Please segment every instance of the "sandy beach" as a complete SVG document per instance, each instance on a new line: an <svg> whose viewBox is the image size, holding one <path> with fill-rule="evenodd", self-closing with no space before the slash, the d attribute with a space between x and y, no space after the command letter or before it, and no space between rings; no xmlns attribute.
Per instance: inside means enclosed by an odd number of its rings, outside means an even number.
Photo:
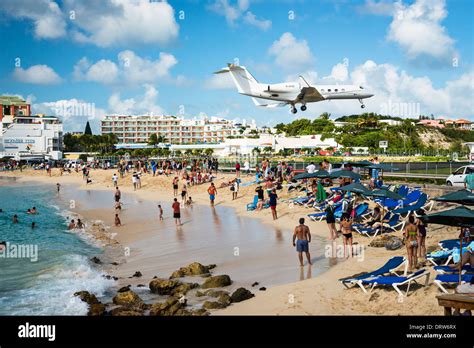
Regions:
<svg viewBox="0 0 474 348"><path fill-rule="evenodd" d="M171 203L173 198L172 177L142 175L142 188L134 192L130 176L118 180L125 206L121 216L123 227L113 227L114 220L112 170L91 170L92 184L86 185L80 173L59 175L59 170L54 169L51 178L44 171L27 170L11 173L3 172L2 177L15 176L21 181L36 181L54 186L59 182L63 187L61 194L66 199L75 199L68 196L67 187L73 187L82 192L77 199L77 212L90 222L101 219L107 228L102 235L103 243L130 251L128 255L117 255L118 266L106 266L107 273L120 278L117 285L146 284L155 276L166 277L171 273L163 274L180 261L182 267L194 261L217 264L216 274L229 274L235 282L231 289L241 284L257 295L249 300L233 304L222 310L211 311L213 315L443 315L443 309L439 307L435 297L439 292L437 287L432 284L433 270L428 287L413 286L408 297L400 301L394 290L377 289L371 294L364 294L360 288L345 289L337 279L373 270L381 266L392 256L406 256L406 248L393 251L368 246L371 239L354 234L354 243L361 247L360 256L350 259L326 257L325 250L332 245L328 239L329 233L325 222L306 221L314 238L311 246L313 265L310 270L308 264L301 270L298 265L297 255L291 244L291 234L299 219L312 211L304 207L295 207L283 202L278 203L278 220L273 220L269 209L258 212L246 210L246 204L252 202L256 185L241 187L237 199L232 201L232 192L227 188L219 188L222 183L235 177L231 174L220 174L215 182L218 189L216 208L222 213L209 225L222 224L220 231L232 230L230 224L239 224L238 217L258 219L259 226L265 226L265 231L258 231L260 239L253 240L253 235L242 240L248 240L249 244L228 245L228 250L216 250L215 255L195 247L187 249L186 241L196 247L199 236L190 237L185 235L188 224L197 223L200 216L209 220L213 218L209 204L206 184L189 187L189 194L195 202L193 208L183 208L183 225L178 232L172 221ZM429 227L426 242L429 251L441 240L457 237L457 229L434 225ZM267 243L261 255L252 255L252 259L244 259L244 248L240 257L227 262L218 262L227 258L219 253L232 253L236 247L252 248L252 243ZM286 274L272 284L271 277L263 280L251 276L253 271L259 273L258 267L262 267L266 273L273 268L275 280L282 273ZM170 242L168 258L156 254L153 245ZM298 195L282 189L278 199L285 200ZM163 206L165 219L161 226L158 218L157 203ZM267 288L265 292L250 286L253 278ZM252 222L244 221L244 228L248 233L253 227ZM174 249L179 243L179 233L183 234L179 255ZM140 278L127 278L138 270L144 275ZM253 176L242 176L243 183L254 180ZM100 195L92 195L93 199L88 199L88 192L104 192ZM201 240L206 244L206 238L211 238L206 229ZM286 259L286 246L295 257ZM159 234L173 232L172 238ZM442 193L435 190L429 193L435 196ZM339 237L336 244L343 243ZM400 237L402 233L391 233ZM287 262L289 268L283 271Z"/></svg>

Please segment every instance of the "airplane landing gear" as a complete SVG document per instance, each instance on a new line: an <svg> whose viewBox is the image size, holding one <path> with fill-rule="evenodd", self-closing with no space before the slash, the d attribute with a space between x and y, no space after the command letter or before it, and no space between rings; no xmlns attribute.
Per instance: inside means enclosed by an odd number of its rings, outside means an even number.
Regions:
<svg viewBox="0 0 474 348"><path fill-rule="evenodd" d="M306 105L302 105L300 109L302 110L300 111L306 111L307 109Z"/></svg>
<svg viewBox="0 0 474 348"><path fill-rule="evenodd" d="M293 104L292 106L291 111L294 115L295 114L297 113L297 109L296 108Z"/></svg>
<svg viewBox="0 0 474 348"><path fill-rule="evenodd" d="M365 106L362 100L363 99L359 99L359 101L361 104L361 108L365 108Z"/></svg>

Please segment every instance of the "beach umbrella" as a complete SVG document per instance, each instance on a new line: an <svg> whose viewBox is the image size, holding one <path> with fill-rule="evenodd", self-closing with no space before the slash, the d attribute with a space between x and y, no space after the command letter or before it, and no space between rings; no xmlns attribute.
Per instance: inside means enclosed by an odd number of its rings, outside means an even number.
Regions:
<svg viewBox="0 0 474 348"><path fill-rule="evenodd" d="M459 190L436 198L433 200L443 202L456 203L464 205L474 205L474 194L467 190Z"/></svg>
<svg viewBox="0 0 474 348"><path fill-rule="evenodd" d="M352 165L354 167L366 167L372 165L373 163L367 160L363 160L361 161L349 162L348 164Z"/></svg>
<svg viewBox="0 0 474 348"><path fill-rule="evenodd" d="M311 178L329 178L330 174L325 170L321 169L311 174Z"/></svg>
<svg viewBox="0 0 474 348"><path fill-rule="evenodd" d="M301 173L295 176L294 179L299 180L310 178L309 177L310 174L305 172L303 173Z"/></svg>
<svg viewBox="0 0 474 348"><path fill-rule="evenodd" d="M370 193L371 191L366 188L366 187L359 183L351 183L351 184L340 187L338 190L360 194L364 194L365 195Z"/></svg>
<svg viewBox="0 0 474 348"><path fill-rule="evenodd" d="M464 206L460 206L452 209L420 217L425 223L431 223L443 225L460 227L460 229L474 226L474 211ZM462 259L462 250L463 246L462 243L463 237L460 240L460 262ZM461 282L461 267L459 270L459 285Z"/></svg>
<svg viewBox="0 0 474 348"><path fill-rule="evenodd" d="M356 180L361 178L362 177L358 174L351 171L345 170L340 170L338 171L334 171L330 173L330 178L348 178Z"/></svg>

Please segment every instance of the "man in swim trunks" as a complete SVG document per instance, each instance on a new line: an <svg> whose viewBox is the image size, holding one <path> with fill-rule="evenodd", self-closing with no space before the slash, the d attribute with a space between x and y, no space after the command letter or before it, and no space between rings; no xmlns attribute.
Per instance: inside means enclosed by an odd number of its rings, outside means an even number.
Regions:
<svg viewBox="0 0 474 348"><path fill-rule="evenodd" d="M312 265L309 250L309 244L311 241L311 236L310 232L309 227L304 224L305 220L304 218L299 218L299 225L295 227L295 228L292 240L293 242L293 246L295 246L298 253L298 257L300 262L300 266L303 267L303 257L302 253L305 252L307 260L309 265ZM295 242L296 239L296 244Z"/></svg>
<svg viewBox="0 0 474 348"><path fill-rule="evenodd" d="M115 201L118 202L120 201L121 197L121 193L117 185L115 193Z"/></svg>
<svg viewBox="0 0 474 348"><path fill-rule="evenodd" d="M68 226L68 230L74 229L76 226L75 221L72 219L69 224Z"/></svg>
<svg viewBox="0 0 474 348"><path fill-rule="evenodd" d="M211 184L208 189L208 193L210 198L210 202L211 206L214 206L214 202L216 194L217 194L217 190L214 184L215 183L211 183Z"/></svg>
<svg viewBox="0 0 474 348"><path fill-rule="evenodd" d="M182 225L180 218L180 204L177 199L178 198L174 198L174 201L172 205L173 213L173 217L175 220L176 227Z"/></svg>

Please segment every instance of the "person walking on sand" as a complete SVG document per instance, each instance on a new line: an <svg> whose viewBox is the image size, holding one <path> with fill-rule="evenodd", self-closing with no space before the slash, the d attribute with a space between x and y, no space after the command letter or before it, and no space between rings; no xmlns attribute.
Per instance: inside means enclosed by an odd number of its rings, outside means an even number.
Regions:
<svg viewBox="0 0 474 348"><path fill-rule="evenodd" d="M182 187L181 196L182 200L181 204L182 203L184 207L184 205L186 201L187 197L187 185L185 182Z"/></svg>
<svg viewBox="0 0 474 348"><path fill-rule="evenodd" d="M162 205L158 205L159 213L159 220L162 221L163 221L163 210L161 206Z"/></svg>
<svg viewBox="0 0 474 348"><path fill-rule="evenodd" d="M173 190L174 196L175 198L178 194L178 186L179 180L177 176L175 178L174 176L173 183Z"/></svg>
<svg viewBox="0 0 474 348"><path fill-rule="evenodd" d="M298 257L300 262L300 266L303 267L303 252L305 252L307 260L309 265L312 265L309 249L309 244L311 241L311 234L308 226L304 225L305 219L300 217L299 221L299 225L295 227L295 228L292 240L294 248L296 245L296 250L298 253Z"/></svg>
<svg viewBox="0 0 474 348"><path fill-rule="evenodd" d="M114 173L112 179L114 187L117 187L118 185L118 177L116 173Z"/></svg>
<svg viewBox="0 0 474 348"><path fill-rule="evenodd" d="M181 217L180 212L180 204L177 199L178 198L174 198L174 201L172 205L173 213L173 217L175 220L176 227L177 226L181 226L182 224L180 218Z"/></svg>
<svg viewBox="0 0 474 348"><path fill-rule="evenodd" d="M121 222L121 221L118 214L115 214L115 226L118 227L122 225Z"/></svg>
<svg viewBox="0 0 474 348"><path fill-rule="evenodd" d="M277 210L276 212L277 201L278 195L277 197L276 191L277 190L273 189L272 190L269 194L269 202L272 214L273 220L276 220L277 218Z"/></svg>
<svg viewBox="0 0 474 348"><path fill-rule="evenodd" d="M212 182L207 191L209 195L211 207L212 206L213 208L214 204L215 197L217 194L217 190L214 184Z"/></svg>
<svg viewBox="0 0 474 348"><path fill-rule="evenodd" d="M236 176L237 178L241 176L240 175L241 166L239 162L236 162L235 167Z"/></svg>

